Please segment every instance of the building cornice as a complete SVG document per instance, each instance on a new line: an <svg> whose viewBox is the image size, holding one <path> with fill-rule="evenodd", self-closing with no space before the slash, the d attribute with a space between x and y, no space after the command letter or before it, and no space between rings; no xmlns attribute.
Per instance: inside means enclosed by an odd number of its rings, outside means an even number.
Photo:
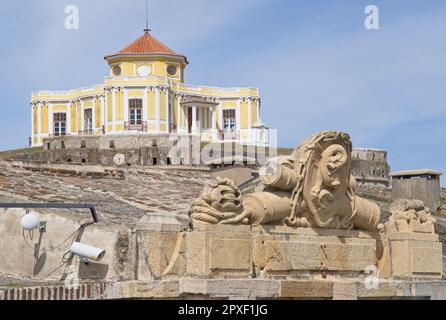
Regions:
<svg viewBox="0 0 446 320"><path fill-rule="evenodd" d="M158 58L171 59L180 60L186 65L190 64L189 63L186 56L178 54L174 55L175 54L152 53L154 54L115 54L103 57L109 64L121 59L127 59L125 58L134 59L154 59Z"/></svg>

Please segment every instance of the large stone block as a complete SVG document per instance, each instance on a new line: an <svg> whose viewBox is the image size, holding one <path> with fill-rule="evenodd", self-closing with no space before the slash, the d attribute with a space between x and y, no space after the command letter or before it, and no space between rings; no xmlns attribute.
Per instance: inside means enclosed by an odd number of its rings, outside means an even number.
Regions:
<svg viewBox="0 0 446 320"><path fill-rule="evenodd" d="M324 230L320 236L320 230L314 229L305 229L285 228L281 227L279 231L277 228L261 228L264 230L255 235L253 246L254 253L253 253L256 272L265 272L266 275L284 275L299 271L318 271L361 272L368 266L375 264L376 256L376 241L370 234L353 231ZM352 238L347 236L360 236L363 238Z"/></svg>
<svg viewBox="0 0 446 320"><path fill-rule="evenodd" d="M436 235L419 234L409 233L403 234L399 233L400 237L404 236L403 240L390 240L390 257L392 269L392 276L396 278L410 278L433 279L441 279L443 266L442 245L440 242L432 241L418 240L417 237L436 236Z"/></svg>
<svg viewBox="0 0 446 320"><path fill-rule="evenodd" d="M251 273L251 234L248 226L223 226L219 225L213 226L210 225L200 230L196 230L187 233L186 237L187 257L187 275L194 277L248 277Z"/></svg>
<svg viewBox="0 0 446 320"><path fill-rule="evenodd" d="M203 279L183 278L179 280L180 286L180 294L187 296L205 296L217 298L236 298L245 299L268 298L274 298L278 296L279 288L279 281L274 280L256 279Z"/></svg>
<svg viewBox="0 0 446 320"><path fill-rule="evenodd" d="M301 299L316 298L320 299L327 298L333 298L333 281L313 280L282 280L279 292L279 297L284 298L303 298Z"/></svg>
<svg viewBox="0 0 446 320"><path fill-rule="evenodd" d="M184 227L175 214L167 213L152 213L143 217L138 223L136 229L138 245L138 259L137 280L150 280L173 277L179 277L184 276L186 263L185 258L185 232L182 231Z"/></svg>
<svg viewBox="0 0 446 320"><path fill-rule="evenodd" d="M239 270L245 270L249 269L250 265L250 239L238 239L216 238L210 238L210 269Z"/></svg>
<svg viewBox="0 0 446 320"><path fill-rule="evenodd" d="M357 283L353 282L342 281L338 281L333 283L333 300L356 300L357 298Z"/></svg>

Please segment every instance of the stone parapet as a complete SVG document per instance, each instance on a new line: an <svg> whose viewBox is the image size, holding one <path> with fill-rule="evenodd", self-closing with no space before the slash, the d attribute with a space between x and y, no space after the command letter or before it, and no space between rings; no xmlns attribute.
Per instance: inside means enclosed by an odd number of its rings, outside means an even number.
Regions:
<svg viewBox="0 0 446 320"><path fill-rule="evenodd" d="M206 225L186 234L187 258L187 271L188 276L197 278L246 277L272 278L280 276L290 276L303 275L308 272L326 272L333 273L340 272L354 273L358 275L367 267L376 263L376 240L377 234L359 231L317 229L305 228L277 227L259 226L251 228L247 226Z"/></svg>

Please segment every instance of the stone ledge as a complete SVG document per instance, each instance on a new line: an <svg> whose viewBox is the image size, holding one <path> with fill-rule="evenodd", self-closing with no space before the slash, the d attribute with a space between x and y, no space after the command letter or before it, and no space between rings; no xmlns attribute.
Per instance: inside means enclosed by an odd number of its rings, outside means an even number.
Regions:
<svg viewBox="0 0 446 320"><path fill-rule="evenodd" d="M379 239L380 237L378 233L376 233L358 230L351 230L329 229L307 228L296 228L285 226L275 226L262 225L253 227L253 232L267 233L272 234L281 234L285 235L288 234L310 236L325 236L347 238L374 239Z"/></svg>
<svg viewBox="0 0 446 320"><path fill-rule="evenodd" d="M446 281L410 281L386 280L380 279L378 287L374 289L367 289L364 282L357 279L350 279L336 280L332 279L322 280L311 279L289 280L239 279L203 279L181 278L176 280L135 281L108 283L88 283L73 287L48 285L14 288L0 288L0 300L77 300L118 299L207 299L211 298L220 299L234 298L247 299L267 298L274 299L342 299L346 300L365 299L446 299Z"/></svg>
<svg viewBox="0 0 446 320"><path fill-rule="evenodd" d="M333 298L333 281L311 280L282 280L280 284L279 296L285 298Z"/></svg>
<svg viewBox="0 0 446 320"><path fill-rule="evenodd" d="M241 298L245 299L266 298L274 298L278 297L279 287L280 283L276 280L252 279L205 279L183 278L180 281L180 293L187 295L205 295L210 297L225 298Z"/></svg>
<svg viewBox="0 0 446 320"><path fill-rule="evenodd" d="M392 241L397 241L414 240L421 241L438 242L439 238L438 234L421 233L405 232L399 232L395 233L390 233L387 238Z"/></svg>

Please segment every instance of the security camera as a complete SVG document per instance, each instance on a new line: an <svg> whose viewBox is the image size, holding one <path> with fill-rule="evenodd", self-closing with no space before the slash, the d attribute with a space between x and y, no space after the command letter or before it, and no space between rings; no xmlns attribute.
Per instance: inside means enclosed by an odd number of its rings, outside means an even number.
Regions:
<svg viewBox="0 0 446 320"><path fill-rule="evenodd" d="M25 215L22 217L21 222L22 228L29 231L33 230L38 229L42 232L46 231L45 230L45 221L40 221L40 218L38 214L33 212L31 214L28 210Z"/></svg>
<svg viewBox="0 0 446 320"><path fill-rule="evenodd" d="M98 248L77 242L73 242L70 248L70 252L80 257L85 264L89 264L88 263L90 260L97 261L101 260L105 254L106 252L104 249Z"/></svg>

